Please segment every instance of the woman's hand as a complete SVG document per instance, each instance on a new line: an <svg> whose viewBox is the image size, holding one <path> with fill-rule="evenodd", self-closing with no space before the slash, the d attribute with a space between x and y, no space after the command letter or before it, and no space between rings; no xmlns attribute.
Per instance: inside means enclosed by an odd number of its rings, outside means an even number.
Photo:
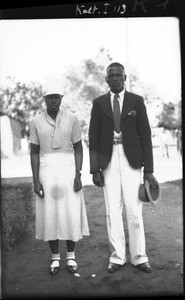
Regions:
<svg viewBox="0 0 185 300"><path fill-rule="evenodd" d="M39 183L38 181L34 183L34 191L39 197L44 198L44 191L43 187L40 183L40 181Z"/></svg>

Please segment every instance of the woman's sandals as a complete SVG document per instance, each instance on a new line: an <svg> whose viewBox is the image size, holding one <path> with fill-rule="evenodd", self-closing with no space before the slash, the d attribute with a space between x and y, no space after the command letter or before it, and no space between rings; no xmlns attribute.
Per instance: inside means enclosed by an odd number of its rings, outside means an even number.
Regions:
<svg viewBox="0 0 185 300"><path fill-rule="evenodd" d="M75 259L70 259L72 258L68 259L67 260L67 269L69 273L73 274L77 272L78 267Z"/></svg>
<svg viewBox="0 0 185 300"><path fill-rule="evenodd" d="M67 251L66 256L67 269L69 273L74 274L77 272L78 266L75 259L75 255L74 252L68 252ZM60 268L60 254L52 254L51 260L51 264L49 270L50 275L56 275L58 272Z"/></svg>
<svg viewBox="0 0 185 300"><path fill-rule="evenodd" d="M60 258L54 258L56 259L52 259L49 271L50 275L56 275L58 273L60 266Z"/></svg>

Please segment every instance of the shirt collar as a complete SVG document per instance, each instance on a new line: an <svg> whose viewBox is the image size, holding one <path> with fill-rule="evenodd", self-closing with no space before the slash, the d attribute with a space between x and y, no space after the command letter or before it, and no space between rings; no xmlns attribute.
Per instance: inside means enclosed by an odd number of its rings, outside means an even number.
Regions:
<svg viewBox="0 0 185 300"><path fill-rule="evenodd" d="M62 113L63 112L61 108L59 108L59 110L56 116L56 120L55 121L49 116L47 112L47 107L45 110L45 115L46 119L51 125L55 125L59 123L61 119Z"/></svg>
<svg viewBox="0 0 185 300"><path fill-rule="evenodd" d="M62 115L62 111L63 110L59 109L59 113L58 111L56 118L56 121L55 121L48 115L47 110L46 108L45 111L45 115L46 119L50 125L51 124L53 126L52 139L52 148L61 148L62 146L62 141L60 131L59 125Z"/></svg>
<svg viewBox="0 0 185 300"><path fill-rule="evenodd" d="M125 89L124 89L119 93L118 93L120 101L123 103L124 96L125 92ZM110 92L111 98L111 102L113 102L114 96L116 94L111 91Z"/></svg>

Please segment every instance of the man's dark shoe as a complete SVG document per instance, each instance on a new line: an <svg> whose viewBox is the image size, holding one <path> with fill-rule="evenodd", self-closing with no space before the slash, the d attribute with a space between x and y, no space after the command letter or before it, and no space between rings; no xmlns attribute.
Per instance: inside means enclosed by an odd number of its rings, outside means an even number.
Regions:
<svg viewBox="0 0 185 300"><path fill-rule="evenodd" d="M151 273L152 271L152 269L149 263L148 262L144 262L146 263L142 263L135 266L142 271L143 271L147 273Z"/></svg>
<svg viewBox="0 0 185 300"><path fill-rule="evenodd" d="M113 263L109 263L108 267L108 271L109 273L113 273L119 270L120 270L120 269L123 265Z"/></svg>

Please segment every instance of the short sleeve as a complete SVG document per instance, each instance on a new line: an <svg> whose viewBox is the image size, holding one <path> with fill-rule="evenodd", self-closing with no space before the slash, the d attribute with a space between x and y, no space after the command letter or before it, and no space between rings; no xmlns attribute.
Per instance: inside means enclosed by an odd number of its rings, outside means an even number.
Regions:
<svg viewBox="0 0 185 300"><path fill-rule="evenodd" d="M30 143L34 144L39 145L39 141L37 132L36 125L34 121L34 120L33 118L30 122Z"/></svg>
<svg viewBox="0 0 185 300"><path fill-rule="evenodd" d="M82 136L82 132L80 123L77 117L75 115L74 117L72 129L72 142L73 144L79 142L81 140Z"/></svg>

